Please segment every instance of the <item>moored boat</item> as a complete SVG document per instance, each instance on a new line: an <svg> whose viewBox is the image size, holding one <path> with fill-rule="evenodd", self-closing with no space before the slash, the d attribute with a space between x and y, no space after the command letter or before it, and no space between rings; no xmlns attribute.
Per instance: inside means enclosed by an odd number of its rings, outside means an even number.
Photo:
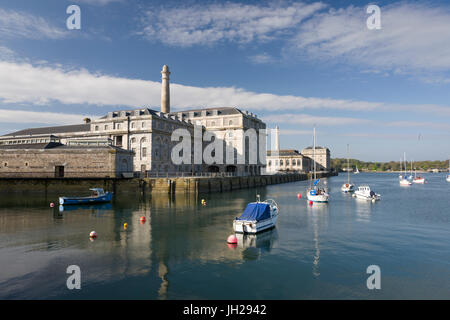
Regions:
<svg viewBox="0 0 450 320"><path fill-rule="evenodd" d="M374 201L380 200L381 199L381 195L376 193L370 189L371 188L367 185L363 185L358 187L353 196L359 199Z"/></svg>
<svg viewBox="0 0 450 320"><path fill-rule="evenodd" d="M113 194L112 192L106 192L101 188L91 188L92 193L91 196L85 197L59 197L59 204L61 205L80 204L85 204L102 203L109 202L112 200Z"/></svg>
<svg viewBox="0 0 450 320"><path fill-rule="evenodd" d="M354 190L355 189L353 184L351 183L350 182L350 176L349 159L349 147L347 144L347 183L343 184L341 188L341 191L345 193L353 192Z"/></svg>
<svg viewBox="0 0 450 320"><path fill-rule="evenodd" d="M318 185L320 178L316 180L315 180L314 185L315 186L311 187L307 190L307 198L309 201L316 202L328 202L329 196L325 189L319 187ZM315 155L316 141L316 137L315 128L314 126L313 137L313 170L313 175L314 179L316 179L316 159Z"/></svg>
<svg viewBox="0 0 450 320"><path fill-rule="evenodd" d="M233 223L233 228L235 232L240 233L246 233L255 234L264 230L275 227L277 221L278 215L278 206L276 202L272 199L268 199L262 202L261 203L259 199L255 202L249 203L244 211L240 217L236 217Z"/></svg>

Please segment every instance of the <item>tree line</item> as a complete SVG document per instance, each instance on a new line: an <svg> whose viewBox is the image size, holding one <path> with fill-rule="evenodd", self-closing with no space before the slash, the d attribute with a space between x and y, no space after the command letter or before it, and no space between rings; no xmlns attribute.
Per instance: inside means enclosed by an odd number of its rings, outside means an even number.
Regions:
<svg viewBox="0 0 450 320"><path fill-rule="evenodd" d="M355 159L349 159L350 169L354 170L357 165L359 170L366 171L397 171L404 170L404 166L399 161L381 162L368 162L362 161ZM435 169L445 170L448 169L448 161L421 161L413 162L413 170L424 171ZM345 171L347 167L347 158L336 158L331 160L331 168L336 171ZM411 162L407 162L407 171L411 171Z"/></svg>

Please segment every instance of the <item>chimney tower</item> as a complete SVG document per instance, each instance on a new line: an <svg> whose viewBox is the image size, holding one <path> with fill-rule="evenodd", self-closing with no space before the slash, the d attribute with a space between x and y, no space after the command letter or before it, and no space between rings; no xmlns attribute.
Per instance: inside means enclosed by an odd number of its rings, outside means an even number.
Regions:
<svg viewBox="0 0 450 320"><path fill-rule="evenodd" d="M169 82L170 78L169 77L170 73L168 65L164 65L161 72L162 76L161 98L161 112L166 113L170 113L170 93Z"/></svg>

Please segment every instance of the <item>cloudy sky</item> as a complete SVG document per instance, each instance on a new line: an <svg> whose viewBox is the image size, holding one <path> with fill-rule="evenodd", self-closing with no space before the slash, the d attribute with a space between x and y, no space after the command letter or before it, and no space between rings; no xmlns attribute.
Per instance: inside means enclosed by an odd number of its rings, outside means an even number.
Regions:
<svg viewBox="0 0 450 320"><path fill-rule="evenodd" d="M162 65L167 64L171 70L171 103L174 110L207 107L235 106L255 113L267 123L268 128L281 127L281 147L300 149L312 143L312 127L316 125L318 145L329 146L333 157L344 157L349 143L352 158L376 161L400 160L405 151L409 160L447 159L450 154L450 5L445 1L388 1L369 2L357 1L244 1L42 0L1 0L0 5L0 135L23 128L78 123L86 116L99 117L112 110L146 107L160 110L160 72ZM81 30L70 30L66 27L67 7L73 4L81 7ZM366 20L372 15L365 10L373 3L381 8L381 29L368 29Z"/></svg>

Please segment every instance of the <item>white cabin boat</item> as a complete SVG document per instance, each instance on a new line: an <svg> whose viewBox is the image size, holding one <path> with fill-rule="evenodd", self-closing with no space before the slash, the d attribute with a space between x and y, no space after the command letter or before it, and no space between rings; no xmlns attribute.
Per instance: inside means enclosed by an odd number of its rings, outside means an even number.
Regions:
<svg viewBox="0 0 450 320"><path fill-rule="evenodd" d="M380 200L381 199L381 195L376 193L370 189L371 188L367 185L363 185L363 186L358 187L353 196L359 199L374 201Z"/></svg>
<svg viewBox="0 0 450 320"><path fill-rule="evenodd" d="M258 198L257 202L253 202L248 204L246 208L240 217L236 217L233 223L233 228L235 232L240 233L246 233L255 234L264 230L275 227L277 221L278 215L278 205L274 200L270 199L260 202Z"/></svg>

